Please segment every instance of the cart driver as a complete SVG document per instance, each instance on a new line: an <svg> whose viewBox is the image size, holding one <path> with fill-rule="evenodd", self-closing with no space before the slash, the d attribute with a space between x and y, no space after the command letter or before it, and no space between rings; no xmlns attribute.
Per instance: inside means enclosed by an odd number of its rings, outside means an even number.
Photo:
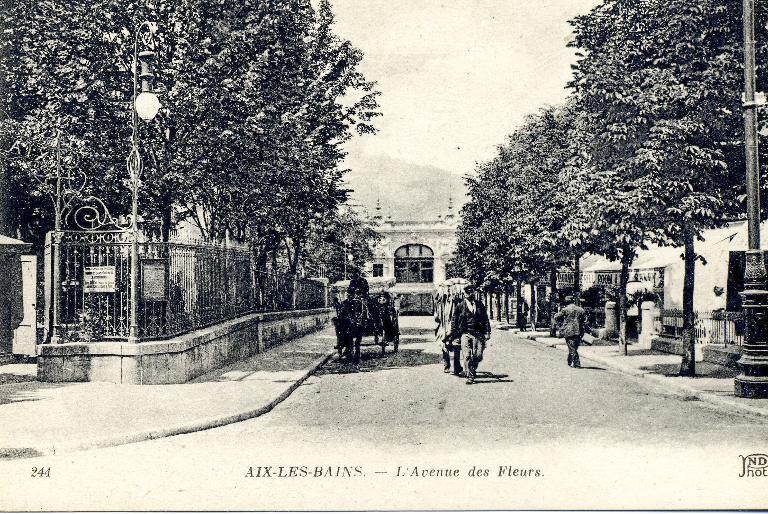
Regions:
<svg viewBox="0 0 768 514"><path fill-rule="evenodd" d="M352 277L348 289L348 294L355 294L368 300L369 294L369 285L367 281L361 274L359 270L355 269L352 273Z"/></svg>

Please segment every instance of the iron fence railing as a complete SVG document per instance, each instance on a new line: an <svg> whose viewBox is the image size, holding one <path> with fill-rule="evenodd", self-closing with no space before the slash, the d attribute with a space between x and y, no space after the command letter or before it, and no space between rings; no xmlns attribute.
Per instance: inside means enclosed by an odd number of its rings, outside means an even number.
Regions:
<svg viewBox="0 0 768 514"><path fill-rule="evenodd" d="M725 346L742 346L744 338L744 317L743 312L715 311L695 312L694 329L694 336L698 342L708 344L721 344ZM682 309L666 309L658 312L655 318L656 332L667 337L678 338L682 337L683 317Z"/></svg>
<svg viewBox="0 0 768 514"><path fill-rule="evenodd" d="M210 243L148 242L139 243L139 275L137 283L137 324L139 337L146 340L169 338L250 313L325 307L325 284L315 280L253 270L250 251L243 247ZM75 231L60 233L60 289L58 311L59 332L63 341L122 340L128 338L130 322L131 232Z"/></svg>

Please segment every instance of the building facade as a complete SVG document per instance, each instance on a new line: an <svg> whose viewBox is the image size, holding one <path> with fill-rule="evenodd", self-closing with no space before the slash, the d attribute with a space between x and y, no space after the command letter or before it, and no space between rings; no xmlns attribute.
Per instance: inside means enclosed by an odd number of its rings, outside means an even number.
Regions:
<svg viewBox="0 0 768 514"><path fill-rule="evenodd" d="M375 248L373 261L367 264L366 272L369 277L395 278L394 293L400 296L400 313L405 314L432 314L432 298L436 285L450 277L446 277L446 269L456 250L456 236L457 222L451 202L449 202L448 213L433 220L394 220L389 217L385 219L381 216L381 209L377 206L374 220L377 225L376 231L383 237Z"/></svg>

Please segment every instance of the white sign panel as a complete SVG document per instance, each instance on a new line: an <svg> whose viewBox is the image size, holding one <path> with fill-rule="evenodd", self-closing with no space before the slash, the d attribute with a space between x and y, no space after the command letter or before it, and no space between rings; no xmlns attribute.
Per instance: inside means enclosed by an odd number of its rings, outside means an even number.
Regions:
<svg viewBox="0 0 768 514"><path fill-rule="evenodd" d="M83 285L84 293L112 293L116 291L116 271L114 266L90 266L84 268L84 280Z"/></svg>

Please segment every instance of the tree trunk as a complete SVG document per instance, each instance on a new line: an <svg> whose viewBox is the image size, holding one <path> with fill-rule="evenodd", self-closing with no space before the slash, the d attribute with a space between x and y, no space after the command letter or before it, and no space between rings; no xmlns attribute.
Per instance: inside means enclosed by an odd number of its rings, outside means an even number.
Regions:
<svg viewBox="0 0 768 514"><path fill-rule="evenodd" d="M169 242L172 228L172 215L173 207L170 203L166 203L163 207L162 213L161 224L161 240L164 242Z"/></svg>
<svg viewBox="0 0 768 514"><path fill-rule="evenodd" d="M11 187L10 170L7 161L0 152L0 235L12 237L16 235L11 206ZM5 109L8 90L7 78L5 74L0 74L0 111L0 121L6 120L8 114ZM13 4L11 0L5 0L0 4L3 8L3 12L8 12ZM0 54L0 59L9 59L11 45L4 45L6 50L5 54Z"/></svg>
<svg viewBox="0 0 768 514"><path fill-rule="evenodd" d="M536 280L532 280L530 285L531 289L531 296L529 314L530 326L535 330L537 319L537 305L536 286L537 282Z"/></svg>
<svg viewBox="0 0 768 514"><path fill-rule="evenodd" d="M509 296L509 284L506 282L504 282L504 305L506 324L508 325L510 321Z"/></svg>
<svg viewBox="0 0 768 514"><path fill-rule="evenodd" d="M251 246L250 257L251 289L248 301L251 309L254 309L259 303L259 282L260 284L258 268L258 254L257 249L253 246Z"/></svg>
<svg viewBox="0 0 768 514"><path fill-rule="evenodd" d="M628 355L627 340L627 286L629 275L629 269L634 257L633 251L625 248L622 250L621 263L622 265L620 274L619 293L619 342L620 350L623 355Z"/></svg>
<svg viewBox="0 0 768 514"><path fill-rule="evenodd" d="M498 323L502 321L502 308L501 304L502 292L499 290L497 290L496 295L497 319Z"/></svg>
<svg viewBox="0 0 768 514"><path fill-rule="evenodd" d="M11 237L16 237L11 206L11 194L10 171L4 157L0 153L0 234Z"/></svg>
<svg viewBox="0 0 768 514"><path fill-rule="evenodd" d="M493 307L492 303L493 299L493 295L492 292L486 292L484 296L485 298L485 304L487 308L489 317L491 319L493 319Z"/></svg>
<svg viewBox="0 0 768 514"><path fill-rule="evenodd" d="M683 317L682 338L684 353L681 364L680 371L680 376L695 376L695 347L696 339L694 330L695 326L694 297L696 253L695 252L695 241L693 232L686 229L684 243L684 274L683 297Z"/></svg>
<svg viewBox="0 0 768 514"><path fill-rule="evenodd" d="M581 291L580 268L580 257L578 254L574 259L574 274L573 278L574 282L573 288L574 292L573 296L573 300L576 305L580 305L581 301L580 296Z"/></svg>
<svg viewBox="0 0 768 514"><path fill-rule="evenodd" d="M516 312L515 316L516 326L519 328L523 328L522 311L522 288L521 281L517 279L516 284Z"/></svg>
<svg viewBox="0 0 768 514"><path fill-rule="evenodd" d="M557 307L558 300L557 281L557 271L554 267L550 272L550 311L549 313L550 337L556 337L556 325L554 321L554 317Z"/></svg>

